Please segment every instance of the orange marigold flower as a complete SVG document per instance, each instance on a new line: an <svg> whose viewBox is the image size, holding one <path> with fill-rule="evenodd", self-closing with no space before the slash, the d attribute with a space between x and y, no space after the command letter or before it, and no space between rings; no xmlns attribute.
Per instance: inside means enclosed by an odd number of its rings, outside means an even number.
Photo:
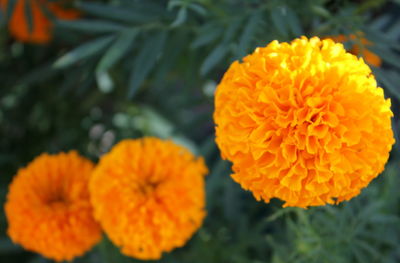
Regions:
<svg viewBox="0 0 400 263"><path fill-rule="evenodd" d="M69 20L71 19L75 19L80 15L77 11L72 9L68 9L63 6L67 2L72 0L60 1L56 2L47 0L17 0L11 17L9 23L9 30L15 38L23 42L29 42L42 44L51 41L53 23L49 19L44 13L42 8L47 8L51 13L53 15L59 19ZM31 8L32 24L33 27L30 31L28 19L25 12L25 6L28 2ZM0 8L4 11L6 10L9 2L9 0L0 0Z"/></svg>
<svg viewBox="0 0 400 263"><path fill-rule="evenodd" d="M146 138L133 140L125 140L119 143L107 154L102 157L95 171L90 183L91 198L95 211L95 216L112 242L119 246L124 254L140 259L159 259L163 252L168 252L175 248L183 246L187 241L201 225L205 214L205 202L204 175L208 172L202 158L195 158L188 150L169 141L165 141L155 138Z"/></svg>
<svg viewBox="0 0 400 263"><path fill-rule="evenodd" d="M361 39L359 40L363 46L363 48L360 47L357 43L353 44L352 48L348 51L351 53L357 56L362 55L365 60L365 62L372 66L379 67L382 65L382 61L380 57L366 48L369 46L371 46L374 44L362 36L364 35L360 32L356 34L358 35L352 34L348 36L342 35L333 36L327 37L337 42L346 42L350 40L356 40L357 38Z"/></svg>
<svg viewBox="0 0 400 263"><path fill-rule="evenodd" d="M383 90L378 87L369 67L362 60L351 54L346 52L342 44L336 43L329 39L321 40L316 37L309 39L303 37L290 43L272 42L264 48L257 48L254 53L245 57L242 63L235 61L225 74L216 91L215 104L216 141L224 157L233 163L233 179L252 192L258 200L263 199L267 202L274 197L284 200L286 206L297 206L302 207L322 205L347 200L359 194L360 190L368 185L383 169L394 141L391 124L390 100L385 100Z"/></svg>
<svg viewBox="0 0 400 263"><path fill-rule="evenodd" d="M92 162L78 155L74 150L70 152L53 155L43 154L34 159L27 167L20 169L11 183L5 206L5 210L9 226L8 233L13 241L22 245L25 249L39 253L46 257L59 261L70 260L83 254L99 241L101 237L101 229L94 219L89 197L88 182L94 166Z"/></svg>

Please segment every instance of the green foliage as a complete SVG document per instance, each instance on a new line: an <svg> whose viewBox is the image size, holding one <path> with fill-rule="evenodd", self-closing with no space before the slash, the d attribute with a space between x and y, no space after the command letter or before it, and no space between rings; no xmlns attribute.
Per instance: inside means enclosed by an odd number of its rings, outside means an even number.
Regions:
<svg viewBox="0 0 400 263"><path fill-rule="evenodd" d="M7 22L13 10L13 4L1 14L0 49L0 147L0 202L5 203L8 185L16 171L42 152L56 152L76 149L95 161L119 140L150 135L165 138L172 138L206 159L210 172L207 181L207 216L204 225L186 246L166 255L160 262L233 262L242 263L335 262L400 262L400 240L399 217L400 213L398 144L394 149L386 171L356 198L337 206L316 207L307 210L281 207L281 203L275 199L270 205L257 201L230 178L230 164L220 159L214 140L213 118L213 90L230 63L241 58L259 46L264 46L272 40L287 41L302 35L323 37L362 31L374 45L369 48L383 59L382 67L373 69L378 81L392 101L394 113L393 127L397 137L399 133L400 71L400 36L399 1L255 0L133 0L87 1L81 0L74 5L84 14L80 19L72 21L55 21L54 39L49 45L43 46L21 43L13 39L7 30ZM50 262L37 255L24 251L10 241L6 235L7 223L2 209L0 216L0 262ZM94 263L139 262L124 256L106 239L85 256L74 261ZM34 26L27 4L26 11L30 27ZM354 40L352 44L360 44L360 40Z"/></svg>

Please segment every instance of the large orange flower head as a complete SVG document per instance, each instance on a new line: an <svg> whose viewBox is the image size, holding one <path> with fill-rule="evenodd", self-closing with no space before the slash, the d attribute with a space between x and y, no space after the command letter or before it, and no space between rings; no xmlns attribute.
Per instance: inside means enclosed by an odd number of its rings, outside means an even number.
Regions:
<svg viewBox="0 0 400 263"><path fill-rule="evenodd" d="M46 15L43 10L47 9L52 15L59 19L68 20L77 18L79 14L77 11L69 8L65 8L66 3L71 2L71 0L60 1L42 0L16 0L16 2L9 23L9 29L12 35L17 39L23 42L39 43L41 44L49 42L52 37L52 30L53 24ZM10 0L0 0L0 7L4 12L6 11ZM29 19L26 13L26 5L30 5L30 11L32 22L32 28L30 28Z"/></svg>
<svg viewBox="0 0 400 263"><path fill-rule="evenodd" d="M272 42L265 47L256 49L254 53L245 57L241 63L237 61L233 63L225 74L216 91L215 104L216 141L224 157L233 163L233 179L245 189L251 190L258 200L263 199L267 202L274 197L286 201L285 206L295 206L304 207L321 205L347 200L359 194L361 189L367 186L383 169L394 141L391 126L391 118L390 101L384 98L383 90L378 87L369 67L362 60L344 50L344 46L329 39L321 40L316 37L309 39L303 37L288 43Z"/></svg>
<svg viewBox="0 0 400 263"><path fill-rule="evenodd" d="M163 252L168 252L175 248L183 246L187 241L201 225L205 214L205 198L204 179L207 169L202 158L195 158L188 150L169 141L149 137L144 139L126 140L119 143L107 154L102 157L95 171L90 183L91 196L95 211L95 216L112 242L119 246L124 254L140 259L159 259Z"/></svg>
<svg viewBox="0 0 400 263"><path fill-rule="evenodd" d="M43 154L33 160L27 167L20 169L11 184L5 206L5 210L9 226L8 233L13 241L22 245L25 249L39 253L48 258L60 261L72 259L83 254L99 241L101 237L101 229L93 218L89 195L88 184L93 168L92 162L78 155L74 150L70 152L53 155Z"/></svg>

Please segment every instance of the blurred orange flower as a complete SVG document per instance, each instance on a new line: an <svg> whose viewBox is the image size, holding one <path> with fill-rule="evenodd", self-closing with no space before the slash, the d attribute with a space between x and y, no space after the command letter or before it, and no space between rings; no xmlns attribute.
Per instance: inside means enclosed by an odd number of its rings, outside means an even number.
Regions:
<svg viewBox="0 0 400 263"><path fill-rule="evenodd" d="M64 7L65 3L72 1L70 0L56 2L47 0L17 0L11 17L9 23L9 30L14 37L20 41L25 42L29 42L42 44L50 41L52 37L52 28L53 24L51 20L47 17L43 11L44 7L53 15L57 18L67 20L75 19L80 15L76 10L70 9ZM30 6L32 19L32 29L29 28L29 21L26 15L25 7L28 2ZM0 0L0 7L5 11L9 2L8 0Z"/></svg>
<svg viewBox="0 0 400 263"><path fill-rule="evenodd" d="M83 254L99 241L101 237L101 229L93 218L88 189L89 178L93 169L93 163L73 151L68 153L62 153L55 155L42 154L36 158L25 168L20 169L10 186L5 206L5 210L9 226L8 233L13 241L22 245L25 249L39 253L48 258L59 261L70 260Z"/></svg>
<svg viewBox="0 0 400 263"><path fill-rule="evenodd" d="M346 42L350 40L355 40L359 37L359 40L363 46L362 49L359 44L355 43L349 51L351 53L357 56L362 56L365 60L365 62L372 66L379 67L382 65L382 61L380 57L366 48L369 46L371 46L374 44L365 38L364 38L362 33L358 33L356 34L352 34L348 36L342 35L333 36L327 37L337 42L342 42L340 43Z"/></svg>
<svg viewBox="0 0 400 263"><path fill-rule="evenodd" d="M346 52L342 44L336 43L329 39L321 40L316 37L309 39L303 37L288 43L272 42L265 47L256 49L254 53L244 57L243 62L235 61L226 72L216 91L214 120L216 124L216 140L223 157L233 162L233 179L252 192L258 200L263 199L267 202L275 197L285 201L285 206L295 206L304 207L322 205L347 200L359 194L361 189L367 186L383 169L394 141L391 123L390 101L384 98L383 90L378 87L369 67L362 60L351 54Z"/></svg>
<svg viewBox="0 0 400 263"><path fill-rule="evenodd" d="M169 141L165 141L155 138L146 138L133 140L125 140L119 143L107 154L102 157L95 171L90 183L91 196L95 211L95 216L112 242L121 247L122 253L140 259L160 259L163 252L168 252L175 248L183 246L187 241L201 225L205 214L205 198L204 179L207 169L202 158L195 158L188 150Z"/></svg>

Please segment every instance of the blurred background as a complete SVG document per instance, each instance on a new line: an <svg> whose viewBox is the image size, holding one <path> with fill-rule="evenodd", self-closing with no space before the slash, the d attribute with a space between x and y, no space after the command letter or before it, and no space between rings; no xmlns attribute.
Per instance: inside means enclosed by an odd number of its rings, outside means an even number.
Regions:
<svg viewBox="0 0 400 263"><path fill-rule="evenodd" d="M205 157L210 173L207 179L207 217L203 226L187 245L164 256L160 262L202 263L207 262L255 263L366 262L400 262L400 179L399 143L400 61L400 1L371 0L171 0L80 0L60 3L79 10L79 19L60 20L49 12L45 12L52 24L52 38L46 43L29 43L15 37L10 29L13 8L2 8L0 24L0 201L3 207L9 184L19 168L24 166L43 151L53 153L75 149L95 161L121 139L148 136L171 138L197 154ZM337 206L314 207L309 209L281 208L282 203L275 199L269 204L257 201L230 178L230 163L222 160L214 141L213 96L215 88L229 64L273 40L289 41L302 35L309 36L330 37L342 42L348 50L365 59L370 65L378 81L392 101L393 127L397 141L384 173L372 182L357 198ZM42 263L51 262L12 243L6 234L7 224L2 208L0 214L0 262ZM72 261L78 263L123 263L139 261L123 256L105 237L102 242L83 257ZM27 3L24 12L26 27L35 28L35 20ZM26 2L38 1L42 3L58 1L26 0ZM8 0L12 3L25 0Z"/></svg>

